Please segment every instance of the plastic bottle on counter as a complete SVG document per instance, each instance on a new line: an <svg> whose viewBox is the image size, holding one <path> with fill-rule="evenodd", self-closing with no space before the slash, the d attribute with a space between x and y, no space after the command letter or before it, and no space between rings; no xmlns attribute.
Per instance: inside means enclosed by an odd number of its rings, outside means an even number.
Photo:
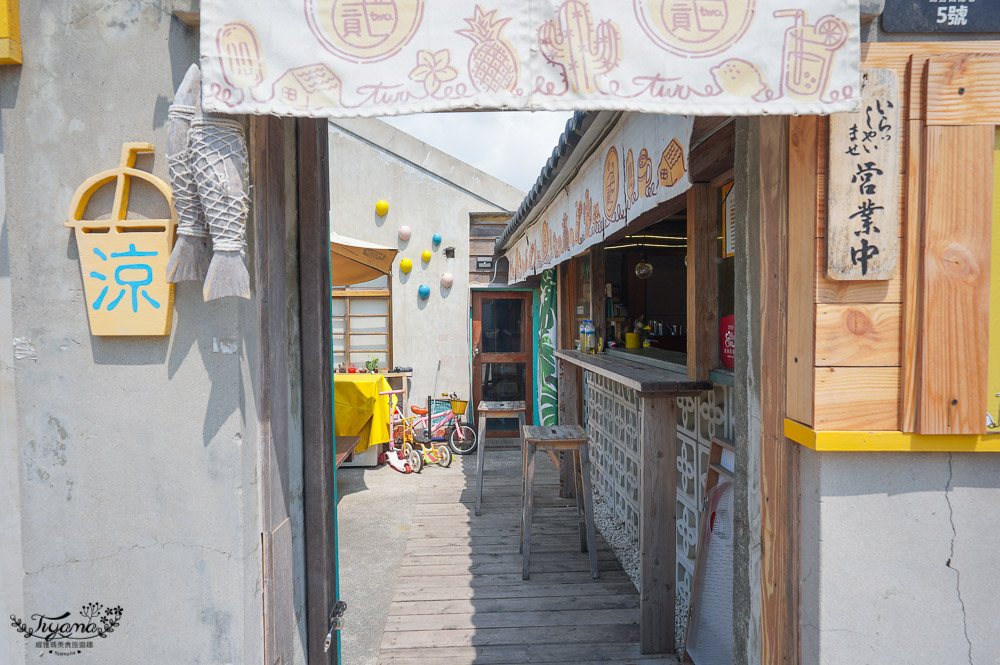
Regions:
<svg viewBox="0 0 1000 665"><path fill-rule="evenodd" d="M596 330L592 320L587 320L584 325L584 338L586 341L586 348L585 353L592 354L596 352Z"/></svg>

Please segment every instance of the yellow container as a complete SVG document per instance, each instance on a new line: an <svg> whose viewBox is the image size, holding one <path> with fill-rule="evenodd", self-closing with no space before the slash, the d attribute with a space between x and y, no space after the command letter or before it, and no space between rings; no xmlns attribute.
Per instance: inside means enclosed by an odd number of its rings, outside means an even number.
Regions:
<svg viewBox="0 0 1000 665"><path fill-rule="evenodd" d="M458 415L462 415L466 413L468 402L467 400L450 400L451 408L454 414Z"/></svg>
<svg viewBox="0 0 1000 665"><path fill-rule="evenodd" d="M151 152L155 148L150 143L124 143L119 167L95 175L82 184L74 194L65 226L75 229L91 333L96 336L169 335L172 321L174 286L166 281L166 267L174 241L177 219L169 184L151 174L134 168L137 152ZM127 219L131 178L139 178L154 186L168 201L171 219ZM116 184L111 218L102 220L84 220L83 216L92 195L112 181Z"/></svg>
<svg viewBox="0 0 1000 665"><path fill-rule="evenodd" d="M625 335L625 347L628 349L636 349L641 348L641 337L639 333L627 332Z"/></svg>

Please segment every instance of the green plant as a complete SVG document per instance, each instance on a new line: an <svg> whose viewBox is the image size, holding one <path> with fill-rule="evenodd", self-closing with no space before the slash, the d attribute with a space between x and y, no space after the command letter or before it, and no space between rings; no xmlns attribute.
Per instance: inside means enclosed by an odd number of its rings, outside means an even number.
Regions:
<svg viewBox="0 0 1000 665"><path fill-rule="evenodd" d="M377 357L373 355L365 362L365 366L366 370L370 373L377 373L378 369L378 365L379 361Z"/></svg>

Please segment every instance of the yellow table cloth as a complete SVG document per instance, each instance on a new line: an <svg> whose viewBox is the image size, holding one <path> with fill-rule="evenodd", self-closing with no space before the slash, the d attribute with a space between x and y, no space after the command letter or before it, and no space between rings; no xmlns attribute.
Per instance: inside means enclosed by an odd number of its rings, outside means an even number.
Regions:
<svg viewBox="0 0 1000 665"><path fill-rule="evenodd" d="M353 452L360 453L373 445L388 443L391 439L391 414L387 397L378 393L392 390L385 377L378 374L334 374L335 436L361 436L361 441Z"/></svg>

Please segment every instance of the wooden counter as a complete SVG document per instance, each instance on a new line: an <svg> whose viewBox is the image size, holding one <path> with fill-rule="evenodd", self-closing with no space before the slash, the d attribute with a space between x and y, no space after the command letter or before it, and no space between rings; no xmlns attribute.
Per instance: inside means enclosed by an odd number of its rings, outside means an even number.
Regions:
<svg viewBox="0 0 1000 665"><path fill-rule="evenodd" d="M648 364L623 358L607 356L602 354L586 354L573 350L555 350L555 357L582 368L610 378L641 393L670 393L674 396L695 395L712 388L711 381L697 381L689 379L685 374L652 366Z"/></svg>
<svg viewBox="0 0 1000 665"><path fill-rule="evenodd" d="M673 653L674 638L676 543L676 461L678 452L676 398L680 396L695 395L712 388L711 382L691 380L685 374L624 358L557 349L559 410L559 423L585 425L581 420L580 400L583 390L582 370L593 372L636 391L640 400L639 453L640 645L642 653Z"/></svg>

